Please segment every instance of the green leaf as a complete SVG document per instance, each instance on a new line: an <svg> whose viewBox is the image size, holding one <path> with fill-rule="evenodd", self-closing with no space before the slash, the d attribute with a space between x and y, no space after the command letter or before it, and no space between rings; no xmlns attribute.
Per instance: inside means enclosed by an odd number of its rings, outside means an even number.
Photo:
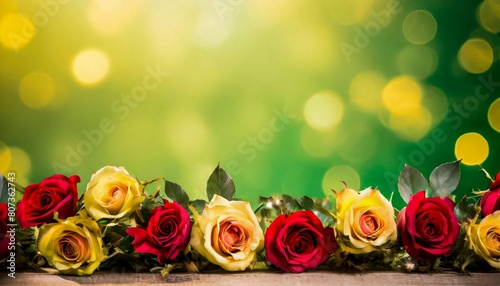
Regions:
<svg viewBox="0 0 500 286"><path fill-rule="evenodd" d="M454 212L456 216L459 221L467 221L467 219L471 219L477 214L475 205L473 204L468 204L468 199L467 195L464 195L462 199L455 205Z"/></svg>
<svg viewBox="0 0 500 286"><path fill-rule="evenodd" d="M401 196L407 204L411 195L423 190L427 190L429 188L429 184L423 175L416 169L406 164L400 174L398 181L398 189Z"/></svg>
<svg viewBox="0 0 500 286"><path fill-rule="evenodd" d="M215 194L219 195L231 201L235 193L235 186L233 181L230 175L226 171L221 168L219 164L210 176L207 182L207 197L210 202Z"/></svg>
<svg viewBox="0 0 500 286"><path fill-rule="evenodd" d="M285 213L289 214L295 211L297 211L303 209L303 208L299 203L299 202L289 195L283 194L280 201L282 210L284 210Z"/></svg>
<svg viewBox="0 0 500 286"><path fill-rule="evenodd" d="M195 200L190 202L191 204L195 209L198 213L202 213L204 209L207 202L203 200L199 199Z"/></svg>
<svg viewBox="0 0 500 286"><path fill-rule="evenodd" d="M456 161L442 164L435 168L432 172L430 176L430 186L435 196L438 196L442 198L446 197L452 193L457 187L460 179L460 160Z"/></svg>
<svg viewBox="0 0 500 286"><path fill-rule="evenodd" d="M165 180L165 192L168 197L172 200L177 202L183 206L187 207L187 205L190 199L185 190L179 185L175 183Z"/></svg>
<svg viewBox="0 0 500 286"><path fill-rule="evenodd" d="M302 196L304 197L297 198L296 200L300 205L301 206L306 210L311 210L315 209L314 206L314 201L310 198L306 196Z"/></svg>

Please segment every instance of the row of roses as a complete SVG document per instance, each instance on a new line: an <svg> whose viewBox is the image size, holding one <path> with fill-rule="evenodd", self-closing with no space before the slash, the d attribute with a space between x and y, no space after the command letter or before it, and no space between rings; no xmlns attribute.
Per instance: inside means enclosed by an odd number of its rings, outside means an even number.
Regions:
<svg viewBox="0 0 500 286"><path fill-rule="evenodd" d="M482 219L477 213L469 222L466 217L457 218L457 205L448 197L456 186L450 185L457 178L451 177L442 178L440 173L450 174L459 163L455 162L436 169L431 176L431 186L425 185L423 178L405 185L405 176L415 179L415 170L408 166L402 171L399 188L409 204L397 214L390 202L378 190L370 188L360 191L347 188L335 194L336 207L331 209L297 210L283 213L273 218L268 228L262 227L264 218L256 216L249 203L232 199L234 189L225 192L224 188L233 183L225 176L226 181L215 185L211 200L200 214L191 202L186 203L182 189L176 188L179 202L160 199L151 209L145 207L156 198L150 197L143 191L147 184L134 178L122 167L105 167L93 174L82 199L83 205L79 207L77 185L80 181L79 176L54 175L37 184L28 185L17 207L16 217L22 228L37 228L36 249L51 266L66 274L90 275L110 256L111 247L126 242L125 235L134 239L131 243L135 252L154 255L161 265L182 257L189 261L186 254L193 250L209 262L230 271L239 271L252 268L265 248L265 260L286 272L301 272L321 265L331 258L346 254L358 255L380 252L399 245L414 261L430 261L450 255L460 236L462 226L465 231L466 248L454 251L466 252L470 249L496 269L500 269L500 172L480 201ZM7 257L6 242L9 238L6 231L7 209L6 204L0 204L0 257ZM126 234L112 245L105 245L104 238L108 229L116 226L123 226ZM324 223L319 219L320 211L328 216L331 221ZM433 183L433 181L447 181L446 185ZM408 185L413 186L409 193L404 187ZM146 219L144 209L149 210Z"/></svg>

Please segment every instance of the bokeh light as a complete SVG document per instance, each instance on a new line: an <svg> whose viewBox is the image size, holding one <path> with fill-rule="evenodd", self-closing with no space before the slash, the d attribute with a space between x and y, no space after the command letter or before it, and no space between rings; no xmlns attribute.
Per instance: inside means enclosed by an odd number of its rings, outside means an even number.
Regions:
<svg viewBox="0 0 500 286"><path fill-rule="evenodd" d="M11 146L10 151L11 151L12 159L10 166L9 165L8 170L16 173L16 182L22 186L26 186L30 183L29 178L31 171L32 166L31 159L28 153L24 150L20 148Z"/></svg>
<svg viewBox="0 0 500 286"><path fill-rule="evenodd" d="M39 72L35 72L27 75L22 78L19 88L19 92L21 100L25 105L31 108L36 109L42 108L48 105L54 98L55 86L54 80L50 76L45 73Z"/></svg>
<svg viewBox="0 0 500 286"><path fill-rule="evenodd" d="M401 115L405 115L412 112L415 113L416 110L419 109L423 94L422 93L422 89L420 85L414 78L407 76L399 76L392 79L385 87L383 91L383 101L386 108L392 113Z"/></svg>
<svg viewBox="0 0 500 286"><path fill-rule="evenodd" d="M338 192L344 189L344 185L342 181L346 183L348 187L355 190L359 190L361 184L359 175L357 171L353 168L347 165L337 165L330 168L325 174L323 178L322 185L323 191L326 196L332 196L332 190Z"/></svg>
<svg viewBox="0 0 500 286"><path fill-rule="evenodd" d="M386 172L398 175L404 163L410 163L426 174L440 163L452 161L457 137L475 131L488 140L492 150L481 165L491 173L498 169L498 150L493 148L500 131L500 106L496 84L499 64L500 0L465 1L452 7L443 2L376 0L345 0L308 2L300 0L198 1L90 0L86 2L1 0L0 6L0 115L4 123L0 129L0 171L6 172L13 166L22 171L17 176L26 183L35 183L52 174L58 167L66 175L79 174L84 185L94 171L105 165L123 165L141 180L163 177L182 185L193 199L205 197L206 178L219 162L233 177L237 186L237 197L255 203L258 196L285 193L295 196L321 196L323 178L329 167L342 166L324 195L331 195L330 188L342 189L341 180L345 180L350 187L357 188L360 180L378 185L387 198L393 191L398 204L397 182L385 177ZM463 164L460 186L455 193L459 198L468 190L478 187L477 166ZM112 130L102 131L101 121L112 122Z"/></svg>
<svg viewBox="0 0 500 286"><path fill-rule="evenodd" d="M497 98L491 105L488 110L488 120L491 127L495 130L499 132L500 132L500 98Z"/></svg>
<svg viewBox="0 0 500 286"><path fill-rule="evenodd" d="M493 51L489 43L482 39L474 38L466 41L461 47L458 54L458 59L460 64L462 68L468 72L476 74L482 73L489 69L493 61Z"/></svg>
<svg viewBox="0 0 500 286"><path fill-rule="evenodd" d="M72 71L77 81L83 85L92 85L97 83L103 80L108 74L110 65L108 56L100 50L95 50L86 50L81 52L74 58L72 66Z"/></svg>
<svg viewBox="0 0 500 286"><path fill-rule="evenodd" d="M304 108L304 117L307 123L313 128L320 131L324 130L328 130L337 125L342 119L344 111L344 106L341 97L333 91L323 91L314 95L310 98L307 101Z"/></svg>
<svg viewBox="0 0 500 286"><path fill-rule="evenodd" d="M28 17L22 14L18 13L13 13L5 15L1 18L0 23L0 41L3 46L8 49L12 50L17 51L25 47L29 43L30 43L36 32L36 28Z"/></svg>
<svg viewBox="0 0 500 286"><path fill-rule="evenodd" d="M0 173L4 175L6 175L9 170L9 167L11 163L12 158L12 154L10 149L6 144L1 141L0 142Z"/></svg>
<svg viewBox="0 0 500 286"><path fill-rule="evenodd" d="M412 141L417 141L421 139L429 133L433 120L431 113L425 107L418 105L412 105L409 107L404 107L405 113L391 113L389 120L389 127L401 138L405 140Z"/></svg>
<svg viewBox="0 0 500 286"><path fill-rule="evenodd" d="M375 71L366 71L358 74L353 78L350 84L349 93L350 98L353 103L358 107L365 111L376 112L383 107L382 97L382 93L387 83L387 79L379 73Z"/></svg>
<svg viewBox="0 0 500 286"><path fill-rule="evenodd" d="M448 112L449 104L448 98L444 91L434 86L424 86L424 95L422 105L426 107L432 115L433 122L433 126L437 125L444 119Z"/></svg>
<svg viewBox="0 0 500 286"><path fill-rule="evenodd" d="M15 12L18 2L17 0L2 0L4 1L0 1L0 15Z"/></svg>
<svg viewBox="0 0 500 286"><path fill-rule="evenodd" d="M397 62L398 68L401 73L407 75L412 76L420 80L424 79L432 75L436 69L438 64L437 62L438 58L434 50L427 46L423 45L407 45L398 55Z"/></svg>
<svg viewBox="0 0 500 286"><path fill-rule="evenodd" d="M500 33L500 2L496 0L485 0L479 5L478 20L479 22L484 29L492 33Z"/></svg>
<svg viewBox="0 0 500 286"><path fill-rule="evenodd" d="M417 10L413 11L407 15L403 23L403 33L406 38L410 43L417 44L425 44L429 42L434 39L437 29L437 23L434 17L430 12L423 10Z"/></svg>
<svg viewBox="0 0 500 286"><path fill-rule="evenodd" d="M455 155L457 159L462 159L462 163L466 165L475 165L480 164L484 162L488 156L489 152L489 147L488 143L485 138L481 135L474 132L461 135L456 141L455 146Z"/></svg>

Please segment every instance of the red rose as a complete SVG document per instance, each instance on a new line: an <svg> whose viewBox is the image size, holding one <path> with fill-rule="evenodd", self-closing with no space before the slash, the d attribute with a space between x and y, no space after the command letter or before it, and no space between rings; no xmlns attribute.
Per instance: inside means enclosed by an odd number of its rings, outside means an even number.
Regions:
<svg viewBox="0 0 500 286"><path fill-rule="evenodd" d="M321 222L313 212L308 210L294 212L288 216L284 214L277 217L268 228L266 232L264 241L266 250L266 257L268 261L285 271L298 273L313 268L326 261L330 255L336 251L337 247L334 231L331 227L324 228Z"/></svg>
<svg viewBox="0 0 500 286"><path fill-rule="evenodd" d="M54 212L58 212L59 218L63 219L75 215L77 211L78 193L76 184L80 182L80 177L75 175L69 177L59 174L57 174L44 179L39 183L29 185L26 189L20 202L18 202L16 215L22 228L41 225L45 223L53 222Z"/></svg>
<svg viewBox="0 0 500 286"><path fill-rule="evenodd" d="M8 207L6 203L0 203L0 260L7 257L9 253L8 248L8 244L11 236L6 234L9 229L7 225L8 223Z"/></svg>
<svg viewBox="0 0 500 286"><path fill-rule="evenodd" d="M164 205L156 207L150 211L151 216L147 227L133 227L126 230L127 234L134 237L133 246L136 251L142 253L149 253L157 256L158 261L162 263L166 260L171 260L177 257L178 254L185 249L190 239L191 227L190 217L188 212L176 202L171 203L165 200Z"/></svg>
<svg viewBox="0 0 500 286"><path fill-rule="evenodd" d="M459 234L459 226L458 221L453 211L455 203L450 199L435 197L425 198L425 191L421 191L411 196L407 206L398 215L397 220L397 224L403 246L407 253L416 260L428 260L436 258L442 255L448 256L450 248L454 245L458 238Z"/></svg>
<svg viewBox="0 0 500 286"><path fill-rule="evenodd" d="M481 211L484 217L498 210L500 210L500 172L499 172L496 177L496 178L491 184L488 191L484 193L480 201Z"/></svg>

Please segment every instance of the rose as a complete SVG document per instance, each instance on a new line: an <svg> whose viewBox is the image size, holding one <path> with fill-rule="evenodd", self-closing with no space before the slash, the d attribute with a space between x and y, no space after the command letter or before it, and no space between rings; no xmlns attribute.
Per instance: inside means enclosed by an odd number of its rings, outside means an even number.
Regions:
<svg viewBox="0 0 500 286"><path fill-rule="evenodd" d="M8 236L8 225L7 227L8 221L8 205L5 203L0 203L0 261L8 256L9 253L8 248L8 244L10 240L10 232Z"/></svg>
<svg viewBox="0 0 500 286"><path fill-rule="evenodd" d="M127 217L139 208L144 198L143 193L144 188L135 178L131 177L124 167L105 166L92 175L91 179L87 186L84 196L84 201L85 207L90 215L97 220L104 218L113 219L117 219Z"/></svg>
<svg viewBox="0 0 500 286"><path fill-rule="evenodd" d="M100 229L96 222L86 215L85 212L81 212L80 216L68 218L64 221L48 224L41 226L36 243L38 251L47 259L48 264L59 270L62 274L83 275L91 275L104 258L102 247L102 241Z"/></svg>
<svg viewBox="0 0 500 286"><path fill-rule="evenodd" d="M454 213L454 202L448 198L433 197L425 198L425 191L420 191L410 197L407 207L400 211L397 218L397 224L403 246L407 253L416 260L430 260L443 255L445 256L449 255L449 251L456 242L459 235L459 226L458 221Z"/></svg>
<svg viewBox="0 0 500 286"><path fill-rule="evenodd" d="M218 195L214 195L211 201L204 209L202 215L198 215L195 210L193 211L195 220L192 230L190 243L191 247L212 263L220 266L226 270L233 271L241 271L246 269L255 258L257 253L263 249L264 239L263 233L258 221L250 206L250 203L241 201L230 201Z"/></svg>
<svg viewBox="0 0 500 286"><path fill-rule="evenodd" d="M466 239L470 249L474 249L475 253L487 261L494 268L500 269L500 211L497 211L485 217L484 217L480 223L476 224L477 216L472 220L467 230Z"/></svg>
<svg viewBox="0 0 500 286"><path fill-rule="evenodd" d="M499 172L496 177L496 178L491 184L488 191L484 192L480 202L481 210L483 217L485 217L490 214L498 210L500 210L500 172Z"/></svg>
<svg viewBox="0 0 500 286"><path fill-rule="evenodd" d="M347 188L336 194L337 214L337 223L336 227L337 233L337 239L342 250L352 254L368 253L376 250L384 244L396 241L397 237L397 233L396 224L394 218L394 210L390 202L376 189L368 188L360 192Z"/></svg>
<svg viewBox="0 0 500 286"><path fill-rule="evenodd" d="M335 238L334 230L330 227L324 228L321 222L312 211L306 210L304 211L297 211L288 216L283 214L276 218L267 229L265 236L266 259L284 271L298 273L313 268L326 261L330 255L336 251L337 245Z"/></svg>
<svg viewBox="0 0 500 286"><path fill-rule="evenodd" d="M44 179L39 183L32 184L26 187L25 192L17 207L16 215L22 228L41 225L45 223L53 222L54 212L58 212L59 218L63 219L75 215L77 211L78 193L76 184L80 182L80 177L75 175L68 177L60 174L56 174Z"/></svg>
<svg viewBox="0 0 500 286"><path fill-rule="evenodd" d="M164 204L155 208L150 211L151 216L147 228L143 227L135 227L129 228L125 231L134 238L132 245L137 252L157 255L157 259L161 263L168 259L173 260L180 252L185 249L190 240L191 224L189 213L176 202L171 203L165 200Z"/></svg>

